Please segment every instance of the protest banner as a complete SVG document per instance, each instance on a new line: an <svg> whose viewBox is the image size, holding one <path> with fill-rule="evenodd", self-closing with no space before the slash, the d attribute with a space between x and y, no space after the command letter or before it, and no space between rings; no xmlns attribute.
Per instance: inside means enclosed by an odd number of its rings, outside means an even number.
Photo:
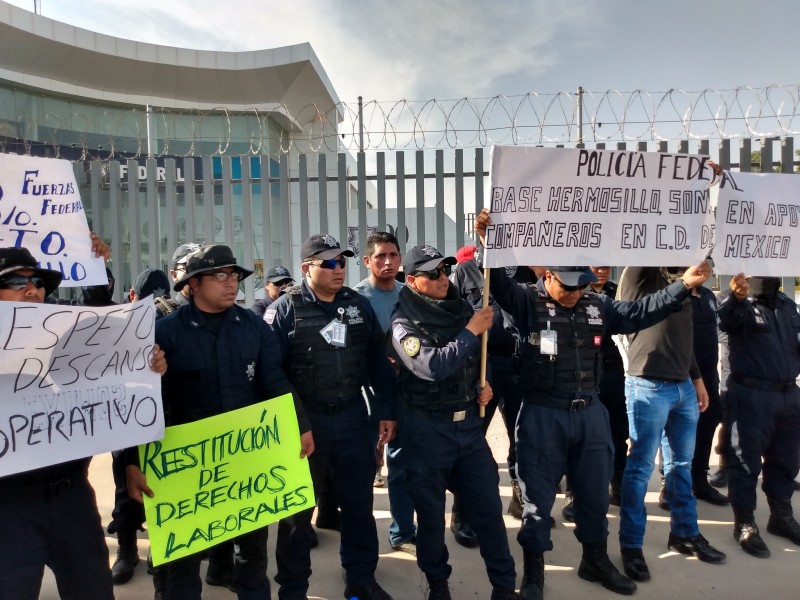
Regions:
<svg viewBox="0 0 800 600"><path fill-rule="evenodd" d="M62 288L108 284L103 257L96 258L92 252L89 229L71 161L6 154L0 154L0 247L25 247L37 258L40 267L59 271L63 274Z"/></svg>
<svg viewBox="0 0 800 600"><path fill-rule="evenodd" d="M155 497L144 499L153 564L158 565L190 555L222 542L255 530L315 505L315 501L308 460L300 457L300 434L292 397L288 394L258 404L186 424L168 427L164 439L140 446L139 452L141 468Z"/></svg>
<svg viewBox="0 0 800 600"><path fill-rule="evenodd" d="M717 272L728 274L743 273L760 276L797 276L800 272L800 241L793 242L793 238L797 238L800 225L800 177L792 174L756 173L743 173L726 171L720 184L713 189L711 197L717 208L716 243L712 254Z"/></svg>
<svg viewBox="0 0 800 600"><path fill-rule="evenodd" d="M517 265L627 265L636 266L697 264L709 253L714 219L708 188L716 177L705 156L612 150L505 147L495 146L492 150L489 206L493 223L487 228L485 266L490 267Z"/></svg>
<svg viewBox="0 0 800 600"><path fill-rule="evenodd" d="M133 304L105 307L81 307L34 303L0 302L0 462L0 476L33 469L135 445L163 437L164 424L159 375L151 370L149 363L154 343L155 306L151 297Z"/></svg>

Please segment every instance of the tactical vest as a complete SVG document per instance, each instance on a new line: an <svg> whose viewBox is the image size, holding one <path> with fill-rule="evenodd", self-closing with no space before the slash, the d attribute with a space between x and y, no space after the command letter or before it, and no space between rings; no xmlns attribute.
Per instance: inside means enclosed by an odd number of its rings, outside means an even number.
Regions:
<svg viewBox="0 0 800 600"><path fill-rule="evenodd" d="M302 399L335 398L351 398L360 394L361 387L368 382L367 362L369 326L366 321L363 305L358 294L352 292L349 297L336 302L336 317L347 326L345 347L337 347L328 343L320 333L333 319L318 304L303 302L301 288L297 286L287 292L293 302L295 319L293 340L289 350L289 377Z"/></svg>
<svg viewBox="0 0 800 600"><path fill-rule="evenodd" d="M411 406L430 408L440 406L444 409L461 410L456 405L474 401L478 394L478 388L480 372L479 354L474 353L469 356L461 367L443 381L434 382L421 379L412 374L408 369L400 368L399 383L401 397L404 402ZM438 347L443 347L450 340L440 340L435 336L429 336Z"/></svg>
<svg viewBox="0 0 800 600"><path fill-rule="evenodd" d="M170 314L179 308L179 304L174 300L170 298L162 297L156 297L154 300L157 310L161 312L163 316Z"/></svg>
<svg viewBox="0 0 800 600"><path fill-rule="evenodd" d="M551 299L540 295L535 304L537 326L542 330L549 328L557 332L557 354L553 356L540 353L541 337L540 331L531 332L528 339L521 342L518 356L515 361L515 370L521 389L526 392L543 392L556 395L568 395L596 390L601 374L601 344L603 329L602 313L599 301L591 294L581 296L573 311L563 308Z"/></svg>

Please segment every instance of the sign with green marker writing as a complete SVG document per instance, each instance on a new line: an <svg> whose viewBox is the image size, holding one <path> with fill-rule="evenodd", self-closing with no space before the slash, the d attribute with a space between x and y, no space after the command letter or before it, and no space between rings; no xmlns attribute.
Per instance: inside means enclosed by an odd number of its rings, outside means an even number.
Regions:
<svg viewBox="0 0 800 600"><path fill-rule="evenodd" d="M312 482L307 459L300 459L300 435L292 397L288 394L258 404L184 425L167 427L164 439L139 446L140 465L155 496L144 499L153 563L158 565L181 558L262 527L315 505Z"/></svg>

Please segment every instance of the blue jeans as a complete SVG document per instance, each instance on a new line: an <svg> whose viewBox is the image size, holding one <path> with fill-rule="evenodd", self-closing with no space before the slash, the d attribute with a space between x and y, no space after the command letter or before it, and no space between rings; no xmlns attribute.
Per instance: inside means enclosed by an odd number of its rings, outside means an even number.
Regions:
<svg viewBox="0 0 800 600"><path fill-rule="evenodd" d="M631 444L623 479L619 537L621 548L642 548L647 517L644 499L654 466L655 455L662 438L662 432L666 434L668 449L663 453L667 500L671 509L670 526L673 534L684 538L698 535L696 501L692 493L691 465L695 446L696 426L699 416L696 393L691 380L672 382L628 376L625 383L627 409Z"/></svg>

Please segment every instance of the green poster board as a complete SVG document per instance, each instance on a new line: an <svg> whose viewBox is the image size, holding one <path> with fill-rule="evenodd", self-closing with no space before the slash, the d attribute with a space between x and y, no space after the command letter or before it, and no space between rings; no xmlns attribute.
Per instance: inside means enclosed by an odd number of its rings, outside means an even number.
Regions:
<svg viewBox="0 0 800 600"><path fill-rule="evenodd" d="M164 439L139 446L140 464L155 497L144 499L153 564L158 565L190 555L314 506L315 502L308 460L300 458L300 435L292 398L289 394L254 405L184 425L167 427Z"/></svg>

